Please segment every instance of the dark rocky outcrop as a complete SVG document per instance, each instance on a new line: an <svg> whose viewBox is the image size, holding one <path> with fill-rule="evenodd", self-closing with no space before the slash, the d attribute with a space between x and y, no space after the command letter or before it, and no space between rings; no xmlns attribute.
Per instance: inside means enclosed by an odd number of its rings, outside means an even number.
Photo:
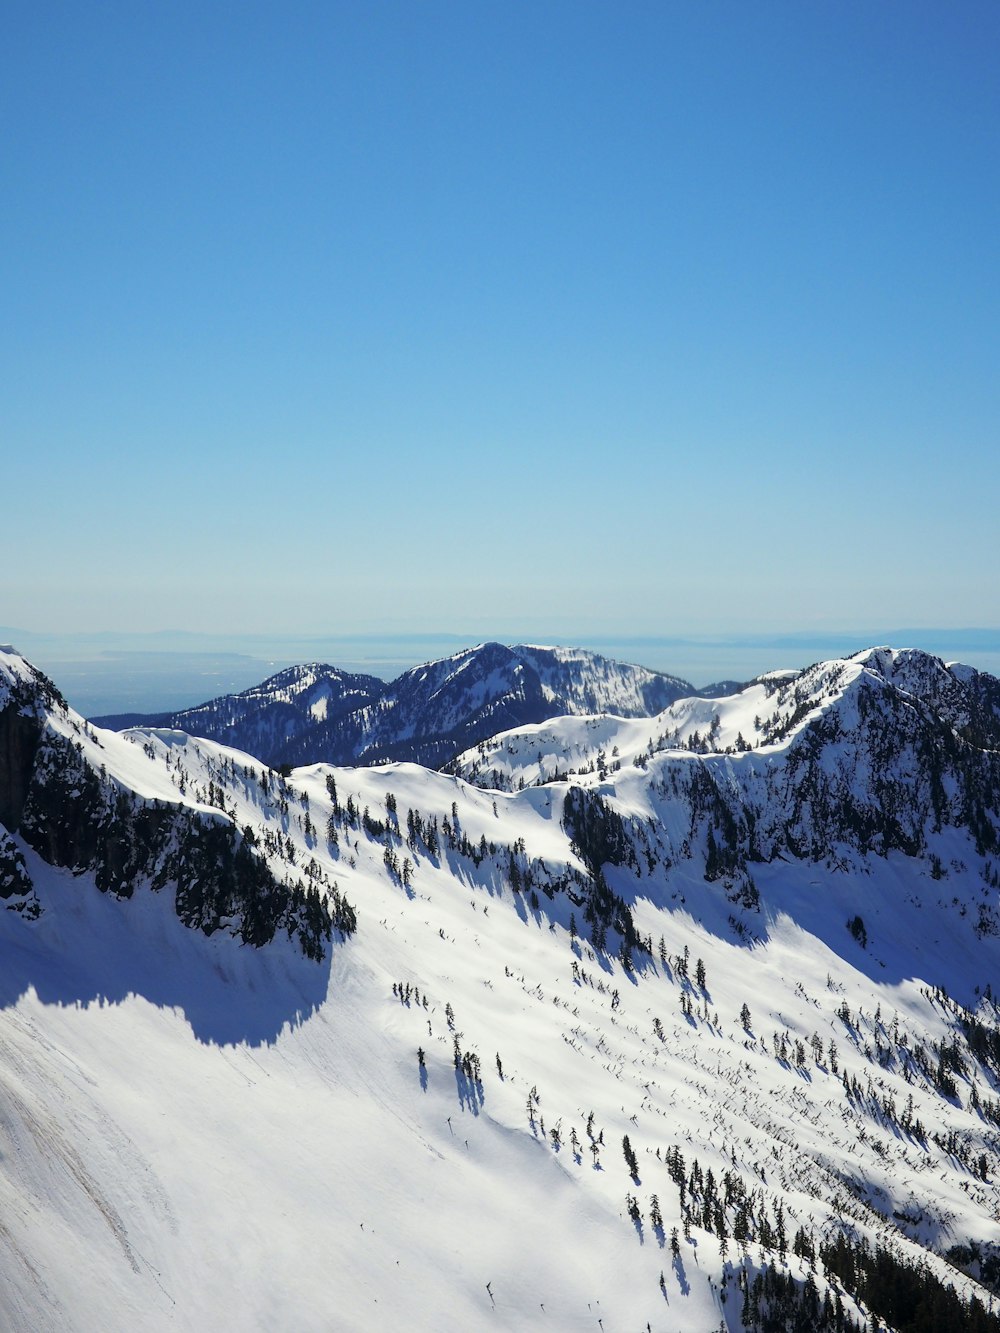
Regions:
<svg viewBox="0 0 1000 1333"><path fill-rule="evenodd" d="M896 853L928 860L935 878L935 837L947 828L967 831L976 855L988 862L1000 853L1000 751L981 742L995 738L997 682L976 672L956 680L935 658L913 653L911 661L886 665L875 660L825 709L810 669L778 686L778 701L796 705L772 740L788 739L787 748L734 755L709 754L664 760L651 778L652 790L664 801L684 812L674 825L686 826L682 845L669 841L663 828L641 831L646 854L662 864L704 856L706 879L738 886L747 884L753 864L785 859L863 866L872 858ZM918 693L920 680L930 687Z"/></svg>
<svg viewBox="0 0 1000 1333"><path fill-rule="evenodd" d="M82 730L46 677L36 673L7 681L0 710L0 868L0 898L34 895L24 860L10 835L14 833L46 863L78 873L91 872L99 889L127 900L141 884L158 891L173 888L179 920L208 934L224 929L254 947L266 944L282 929L297 939L306 956L321 958L334 927L330 912L316 891L278 880L260 854L227 816L198 811L180 804L142 798L87 760L82 741L71 738L74 724ZM60 709L70 724L69 733L46 724L48 709Z"/></svg>

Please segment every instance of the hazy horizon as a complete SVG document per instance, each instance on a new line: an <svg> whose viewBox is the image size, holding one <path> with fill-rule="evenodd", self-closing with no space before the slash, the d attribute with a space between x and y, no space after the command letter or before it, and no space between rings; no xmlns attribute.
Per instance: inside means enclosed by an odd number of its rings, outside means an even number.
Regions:
<svg viewBox="0 0 1000 1333"><path fill-rule="evenodd" d="M722 680L746 680L766 670L803 667L821 658L843 656L877 644L919 648L1000 676L1000 629L976 628L953 630L939 628L821 632L806 630L767 634L694 635L465 635L447 630L422 634L228 635L175 631L140 633L45 634L0 626L0 641L9 642L52 678L74 708L88 716L133 712L173 711L251 687L287 665L318 660L348 670L390 679L411 667L487 640L546 643L581 648L676 675L698 687Z"/></svg>

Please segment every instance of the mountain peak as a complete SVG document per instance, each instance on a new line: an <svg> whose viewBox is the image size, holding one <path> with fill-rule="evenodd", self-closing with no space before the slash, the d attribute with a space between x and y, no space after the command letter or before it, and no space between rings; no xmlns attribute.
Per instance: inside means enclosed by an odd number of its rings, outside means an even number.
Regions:
<svg viewBox="0 0 1000 1333"><path fill-rule="evenodd" d="M0 1184L11 1201L0 1243L0 1273L16 1325L83 1331L121 1321L149 1330L284 1323L314 1333L333 1327L502 1328L730 1327L891 1328L898 1293L924 1301L940 1328L996 1328L973 1316L996 1278L1000 1020L990 987L1000 973L1000 756L976 742L997 682L894 655L768 675L722 698L678 697L651 718L595 713L544 718L473 745L451 776L403 762L376 768L309 766L283 778L240 751L175 730L101 732L56 705L28 667L0 662L10 693L0 711L0 1047ZM495 702L488 652L450 661L369 705L369 724L417 728L424 708ZM561 685L542 649L500 649L516 655L524 701ZM218 1263L219 1236L241 1263Z"/></svg>
<svg viewBox="0 0 1000 1333"><path fill-rule="evenodd" d="M448 656L413 667L389 683L317 663L289 667L248 690L170 714L95 719L100 725L167 726L238 746L273 766L319 762L377 764L402 760L440 768L467 747L504 729L564 714L611 713L625 717L653 716L673 700L694 692L690 684L667 674L611 660L588 650L485 642Z"/></svg>
<svg viewBox="0 0 1000 1333"><path fill-rule="evenodd" d="M41 910L24 854L35 856L43 868L54 867L89 876L101 891L128 899L141 887L170 888L181 921L210 933L222 929L258 946L271 940L279 928L298 938L305 954L322 957L332 918L324 904L312 899L278 853L268 862L228 810L214 779L203 785L179 781L171 765L158 758L146 735L139 738L98 731L68 707L50 680L15 653L2 653L0 665L0 899L17 895L13 906L33 917Z"/></svg>

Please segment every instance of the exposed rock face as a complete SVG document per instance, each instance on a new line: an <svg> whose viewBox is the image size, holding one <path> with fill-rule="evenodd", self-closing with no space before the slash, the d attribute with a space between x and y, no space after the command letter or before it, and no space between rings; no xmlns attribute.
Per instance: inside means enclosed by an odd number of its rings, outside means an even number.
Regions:
<svg viewBox="0 0 1000 1333"><path fill-rule="evenodd" d="M956 852L950 834L967 841L967 862L980 864L984 887L1000 882L1000 681L967 667L952 666L917 650L870 649L852 658L762 677L733 696L693 706L690 700L668 709L647 729L620 723L617 731L565 718L539 729L508 733L463 754L451 768L480 787L511 791L525 785L566 782L565 825L588 864L641 867L644 873L686 865L726 887L735 902L755 906L754 867L779 860L826 863L865 872L871 858L897 853L923 861L933 881L942 878ZM609 800L622 792L627 807L639 787L648 817L611 820ZM1000 923L985 896L976 909L979 933L1000 931Z"/></svg>
<svg viewBox="0 0 1000 1333"><path fill-rule="evenodd" d="M9 900L13 897L23 899L31 895L33 901L33 887L22 856L16 845L4 829L0 829L0 899ZM23 903L14 905L23 907Z"/></svg>
<svg viewBox="0 0 1000 1333"><path fill-rule="evenodd" d="M226 817L175 802L142 797L93 762L92 748L101 742L82 720L74 715L48 680L20 659L0 659L0 861L0 898L25 900L21 905L37 916L39 908L25 862L12 833L49 865L79 873L92 872L97 888L126 900L143 883L158 891L173 887L179 919L209 934L222 928L255 947L267 944L281 928L297 938L306 955L321 958L332 931L331 916L316 894L277 879L248 838Z"/></svg>
<svg viewBox="0 0 1000 1333"><path fill-rule="evenodd" d="M26 672L0 680L0 822L8 828L17 828L28 794L37 749L41 738L46 706L67 707L60 695L46 678L29 668Z"/></svg>
<svg viewBox="0 0 1000 1333"><path fill-rule="evenodd" d="M1000 753L981 744L996 731L995 681L978 675L943 690L944 666L926 655L907 654L923 686L919 694L902 686L900 673L867 661L857 675L826 663L781 686L775 702L792 710L770 735L790 740L781 758L765 750L736 757L707 755L682 776L693 831L700 825L709 832L708 878L746 872L747 862L766 862L782 856L818 861L854 854L861 859L897 851L912 857L930 855L935 835L948 828L968 830L979 857L997 853L1000 798Z"/></svg>

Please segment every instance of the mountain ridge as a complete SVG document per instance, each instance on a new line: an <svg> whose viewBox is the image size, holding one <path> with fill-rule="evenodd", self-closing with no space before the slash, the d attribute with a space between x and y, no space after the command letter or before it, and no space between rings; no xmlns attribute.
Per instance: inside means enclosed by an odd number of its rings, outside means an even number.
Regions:
<svg viewBox="0 0 1000 1333"><path fill-rule="evenodd" d="M130 1328L273 1327L275 1309L295 1328L549 1329L653 1327L671 1333L759 1330L911 1329L884 1292L905 1293L936 1329L995 1329L987 1307L1000 1285L1000 1013L990 983L1000 972L1000 785L996 681L915 652L875 650L771 675L724 699L678 699L653 718L565 717L506 732L462 754L477 781L399 761L378 767L304 766L283 779L239 751L165 727L103 733L63 712L57 690L35 672L0 700L0 802L17 826L5 834L25 876L0 909L0 1192L8 1221L0 1245L6 1309L15 1330L52 1323L80 1333L126 1315ZM274 883L314 885L322 902L357 904L356 926L308 958L294 929L250 939L227 917L210 934L185 927L175 909L180 881L156 882L145 857L46 861L60 828L89 814L82 774L207 819L249 840ZM8 738L38 723L57 737L40 769ZM61 798L25 827L26 791L49 782Z"/></svg>
<svg viewBox="0 0 1000 1333"><path fill-rule="evenodd" d="M137 725L173 727L244 748L273 767L317 762L378 764L394 760L411 761L437 768L471 743L505 728L567 712L618 711L629 717L657 712L673 699L695 691L692 685L666 673L617 662L586 650L488 642L412 668L388 683L318 663L290 667L240 694L223 696L195 708L149 715L107 715L94 719L95 724L118 728Z"/></svg>
<svg viewBox="0 0 1000 1333"><path fill-rule="evenodd" d="M252 946L268 943L280 927L298 938L306 955L322 957L336 915L301 883L276 875L259 854L252 832L227 818L212 789L193 799L151 763L148 747L141 751L113 733L99 733L70 709L52 682L21 658L0 649L0 875L0 894L31 919L41 910L25 867L23 847L35 852L48 865L79 873L92 872L98 889L128 899L141 883L157 891L171 885L180 921L210 934L222 927Z"/></svg>

